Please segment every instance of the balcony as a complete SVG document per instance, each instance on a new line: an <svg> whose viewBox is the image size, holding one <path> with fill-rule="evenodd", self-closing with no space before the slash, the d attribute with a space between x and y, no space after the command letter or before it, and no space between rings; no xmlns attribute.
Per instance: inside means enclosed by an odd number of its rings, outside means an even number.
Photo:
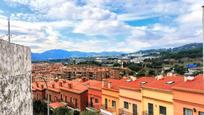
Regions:
<svg viewBox="0 0 204 115"><path fill-rule="evenodd" d="M89 103L87 108L97 111L101 109L101 105L99 104L91 104Z"/></svg>
<svg viewBox="0 0 204 115"><path fill-rule="evenodd" d="M120 108L119 111L119 115L138 115L138 113L136 113L134 114L129 112L122 108Z"/></svg>
<svg viewBox="0 0 204 115"><path fill-rule="evenodd" d="M102 115L116 115L116 108L112 107L108 107L104 105L103 104L100 110Z"/></svg>

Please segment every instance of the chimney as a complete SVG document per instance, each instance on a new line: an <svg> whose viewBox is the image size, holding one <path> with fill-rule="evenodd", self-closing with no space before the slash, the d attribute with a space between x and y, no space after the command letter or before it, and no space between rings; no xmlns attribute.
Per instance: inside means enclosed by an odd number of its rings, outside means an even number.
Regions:
<svg viewBox="0 0 204 115"><path fill-rule="evenodd" d="M193 76L188 76L184 77L184 79L185 82L189 81L192 81L196 78Z"/></svg>
<svg viewBox="0 0 204 115"><path fill-rule="evenodd" d="M158 75L157 77L156 75L156 80L160 80L164 78L164 76L162 75Z"/></svg>
<svg viewBox="0 0 204 115"><path fill-rule="evenodd" d="M42 84L41 86L42 90L44 87Z"/></svg>
<svg viewBox="0 0 204 115"><path fill-rule="evenodd" d="M71 89L72 89L72 83L68 83L68 88Z"/></svg>
<svg viewBox="0 0 204 115"><path fill-rule="evenodd" d="M36 81L36 86L39 87L39 85Z"/></svg>
<svg viewBox="0 0 204 115"><path fill-rule="evenodd" d="M103 78L102 83L102 88L106 87L105 86L105 80Z"/></svg>
<svg viewBox="0 0 204 115"><path fill-rule="evenodd" d="M62 87L62 82L59 82L59 86Z"/></svg>
<svg viewBox="0 0 204 115"><path fill-rule="evenodd" d="M88 81L87 80L84 76L82 79L82 82Z"/></svg>
<svg viewBox="0 0 204 115"><path fill-rule="evenodd" d="M111 88L112 87L112 83L110 82L108 82L108 88Z"/></svg>
<svg viewBox="0 0 204 115"><path fill-rule="evenodd" d="M66 83L66 80L63 80L63 83Z"/></svg>

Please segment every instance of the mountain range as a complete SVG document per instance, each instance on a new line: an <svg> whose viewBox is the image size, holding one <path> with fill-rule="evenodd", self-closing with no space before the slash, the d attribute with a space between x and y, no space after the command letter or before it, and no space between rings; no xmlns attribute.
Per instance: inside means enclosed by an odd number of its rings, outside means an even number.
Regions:
<svg viewBox="0 0 204 115"><path fill-rule="evenodd" d="M52 49L54 50L49 50L42 53L32 53L32 60L34 61L39 60L43 60L58 59L64 59L74 57L89 57L104 56L118 56L124 53L122 52L86 52L74 51L70 51L59 49Z"/></svg>
<svg viewBox="0 0 204 115"><path fill-rule="evenodd" d="M88 57L105 56L119 56L126 53L121 52L90 52L71 51L70 51L59 49L52 49L54 50L49 50L42 53L32 53L32 60L34 61L39 60L37 61L41 60L42 62L42 60L59 59L64 59L74 57ZM141 50L134 53L136 53L140 52L141 53L151 53L165 51L177 52L181 51L188 50L196 48L202 48L202 43L191 43L189 44L188 44L181 46L173 48L163 49L155 49Z"/></svg>

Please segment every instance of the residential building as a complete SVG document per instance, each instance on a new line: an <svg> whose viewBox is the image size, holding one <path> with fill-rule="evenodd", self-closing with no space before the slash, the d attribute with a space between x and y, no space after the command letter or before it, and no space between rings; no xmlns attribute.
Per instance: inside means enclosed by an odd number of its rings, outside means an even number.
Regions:
<svg viewBox="0 0 204 115"><path fill-rule="evenodd" d="M44 82L39 82L41 81L33 83L32 84L32 88L33 100L41 100L45 99L45 89L46 87Z"/></svg>
<svg viewBox="0 0 204 115"><path fill-rule="evenodd" d="M101 113L105 115L118 115L119 113L119 86L125 82L125 79L118 80L114 79L107 79L102 81L102 106Z"/></svg>
<svg viewBox="0 0 204 115"><path fill-rule="evenodd" d="M173 87L173 94L174 98L173 99L174 111L174 115L204 115L204 79L203 75L199 75L194 78L190 77L185 78L185 82L179 84Z"/></svg>
<svg viewBox="0 0 204 115"><path fill-rule="evenodd" d="M182 82L183 82L183 77L179 76L171 76L165 77L161 76L157 76L156 79L142 87L142 104L143 114L146 115L174 115L173 97L172 88L174 86Z"/></svg>
<svg viewBox="0 0 204 115"><path fill-rule="evenodd" d="M88 91L88 109L92 109L93 111L93 108L95 112L96 111L100 110L102 103L102 82L100 81L93 80L89 80L88 83L89 84Z"/></svg>
<svg viewBox="0 0 204 115"><path fill-rule="evenodd" d="M150 83L150 82L155 79L151 77L141 77L141 78L134 80L130 80L132 79L127 80L124 84L120 86L119 93L119 114L122 115L142 115L142 101L141 86L145 86L143 85Z"/></svg>
<svg viewBox="0 0 204 115"><path fill-rule="evenodd" d="M47 100L49 95L49 98L51 103L56 102L64 102L68 107L69 108L74 110L81 111L85 110L88 104L88 84L87 80L83 79L78 79L70 81L69 80L65 80L59 79L61 80L50 81L46 82L48 83L48 92L47 89L46 91L47 87L45 87L45 83L41 82L42 81L38 82L37 81L32 83L33 93L33 99L38 100Z"/></svg>

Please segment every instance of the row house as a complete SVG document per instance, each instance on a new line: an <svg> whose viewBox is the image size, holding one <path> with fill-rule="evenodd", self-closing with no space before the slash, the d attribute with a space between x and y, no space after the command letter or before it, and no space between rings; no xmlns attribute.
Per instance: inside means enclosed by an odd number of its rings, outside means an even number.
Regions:
<svg viewBox="0 0 204 115"><path fill-rule="evenodd" d="M172 87L182 82L183 82L183 77L178 76L174 76L168 77L157 76L156 79L142 87L142 104L143 109L142 113L145 115L174 115L173 98L173 96Z"/></svg>
<svg viewBox="0 0 204 115"><path fill-rule="evenodd" d="M90 110L94 109L94 111L100 111L100 110L102 103L102 96L101 98L102 92L102 82L100 81L93 80L89 80L88 83L89 87L88 88L88 108L86 109Z"/></svg>
<svg viewBox="0 0 204 115"><path fill-rule="evenodd" d="M119 86L123 84L124 82L125 84L125 79L118 80L114 79L107 79L102 81L102 104L101 113L107 115L118 115L119 113Z"/></svg>
<svg viewBox="0 0 204 115"><path fill-rule="evenodd" d="M174 87L173 88L173 93L174 115L204 115L204 79L203 75L200 75L194 78L188 79L186 78L182 83L177 85Z"/></svg>
<svg viewBox="0 0 204 115"><path fill-rule="evenodd" d="M71 109L82 111L86 109L88 102L88 82L83 80L75 80L71 81L65 80L60 80L56 81L49 81L48 83L48 90L46 90L47 88L45 85L45 82L43 86L40 84L43 82L34 82L32 83L33 97L36 100L47 100L49 95L49 98L51 103L56 102L61 102L66 103L67 106ZM40 85L35 85L38 84ZM41 94L43 95L38 95Z"/></svg>
<svg viewBox="0 0 204 115"><path fill-rule="evenodd" d="M119 94L119 114L122 115L143 115L141 114L142 112L142 100L141 87L149 83L153 80L155 79L151 77L143 77L141 78L140 78L136 80L127 80L121 87L120 85Z"/></svg>
<svg viewBox="0 0 204 115"><path fill-rule="evenodd" d="M85 110L85 108L89 110L100 110L101 114L106 115L204 115L204 79L203 75L199 75L194 77L187 77L171 75L169 76L156 76L155 78L151 77L142 77L137 79L133 79L125 78L119 80L115 79L106 79L102 81L90 80L89 81L77 79L72 81L62 80L57 81L49 82L49 90L51 97L50 97L53 102L61 100L66 103L70 107L74 108L78 108L78 110ZM45 90L45 86L42 82L36 83L36 81L33 85L33 90L34 98L39 100L43 98L41 96Z"/></svg>

